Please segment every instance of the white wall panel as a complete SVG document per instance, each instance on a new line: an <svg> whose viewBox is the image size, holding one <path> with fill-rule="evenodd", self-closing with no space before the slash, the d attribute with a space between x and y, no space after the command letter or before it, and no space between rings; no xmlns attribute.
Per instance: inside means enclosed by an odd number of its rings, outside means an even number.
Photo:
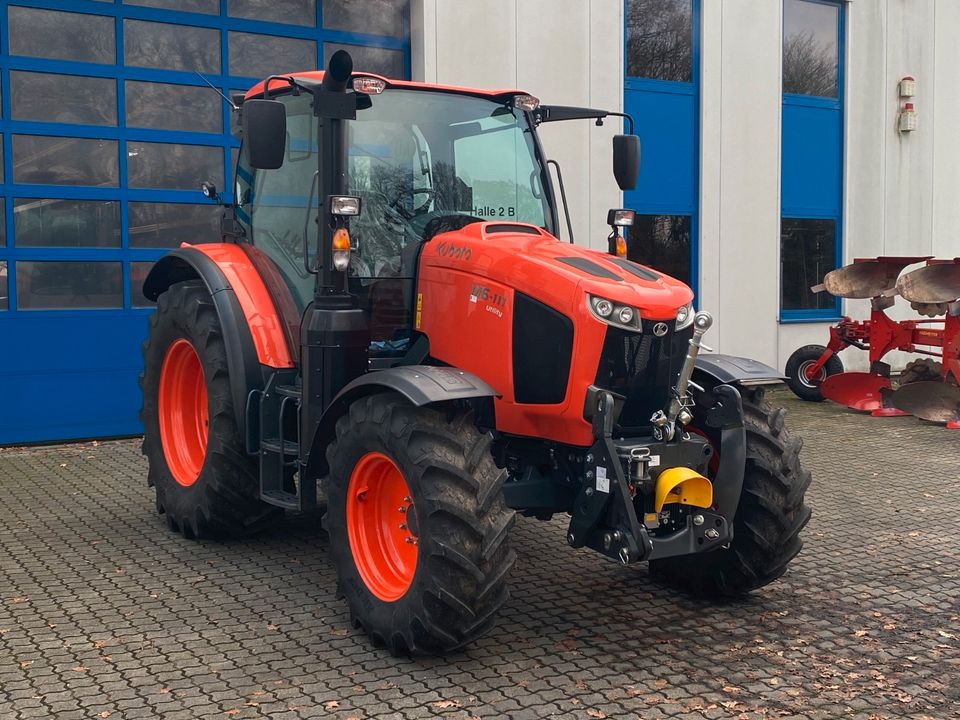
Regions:
<svg viewBox="0 0 960 720"><path fill-rule="evenodd" d="M777 361L779 278L779 223L780 131L781 90L779 63L781 28L781 4L777 2L745 2L741 0L723 0L718 27L704 28L704 32L721 33L720 74L720 107L706 107L706 102L716 103L716 93L707 91L704 96L705 118L713 123L708 129L714 138L719 114L720 162L719 185L703 186L702 193L718 193L719 231L719 261L716 266L720 284L718 313L722 320L721 333L712 337L724 352L748 356L771 364Z"/></svg>
<svg viewBox="0 0 960 720"><path fill-rule="evenodd" d="M414 79L462 86L521 88L535 95L545 103L588 106L621 111L623 93L622 50L622 1L614 0L413 0L411 12L412 62ZM541 137L547 157L558 160L562 167L577 243L605 247L607 210L621 203L621 195L612 176L611 139L621 126L619 119L597 129L589 120L542 126ZM561 238L568 235L561 217Z"/></svg>

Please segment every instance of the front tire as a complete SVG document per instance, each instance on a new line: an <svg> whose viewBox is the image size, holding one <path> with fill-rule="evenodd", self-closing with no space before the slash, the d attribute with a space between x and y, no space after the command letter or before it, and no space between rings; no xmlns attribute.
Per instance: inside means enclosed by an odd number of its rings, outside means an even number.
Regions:
<svg viewBox="0 0 960 720"><path fill-rule="evenodd" d="M326 451L330 468L326 524L340 592L348 602L354 624L363 628L375 645L386 645L393 654L445 653L468 644L489 629L496 613L509 596L505 580L516 558L508 543L515 514L505 506L501 491L506 472L497 468L490 452L491 437L476 430L472 411L448 408L414 407L396 394L378 394L356 400L336 425L336 439Z"/></svg>
<svg viewBox="0 0 960 720"><path fill-rule="evenodd" d="M808 378L805 373L807 368L811 367L822 355L826 348L820 345L810 345L799 348L791 355L786 364L785 371L788 387L802 400L821 403L824 399L819 386L827 377L844 372L843 363L836 354L830 356L815 378Z"/></svg>
<svg viewBox="0 0 960 720"><path fill-rule="evenodd" d="M228 373L227 356L218 315L205 284L198 280L176 283L158 297L157 310L150 316L148 337L143 345L144 371L139 379L144 399L140 417L144 427L142 450L149 463L148 484L156 489L156 508L165 517L170 528L189 538L242 536L263 528L282 515L282 510L260 501L257 460L247 455L236 423Z"/></svg>
<svg viewBox="0 0 960 720"><path fill-rule="evenodd" d="M649 562L651 574L691 594L714 599L736 597L774 581L783 575L789 563L801 550L803 544L799 535L812 513L803 501L811 480L811 475L800 466L799 455L803 441L792 437L784 424L785 410L774 407L764 400L763 388L741 388L747 443L745 474L740 500L734 521L734 536L729 548Z"/></svg>

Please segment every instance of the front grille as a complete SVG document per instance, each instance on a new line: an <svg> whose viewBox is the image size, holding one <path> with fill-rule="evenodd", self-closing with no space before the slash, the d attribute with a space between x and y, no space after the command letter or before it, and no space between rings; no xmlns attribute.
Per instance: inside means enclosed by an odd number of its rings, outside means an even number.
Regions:
<svg viewBox="0 0 960 720"><path fill-rule="evenodd" d="M638 432L650 425L649 420L656 410L665 408L683 361L693 330L692 326L676 333L671 327L663 337L656 337L652 331L652 323L646 323L651 326L641 333L627 331L613 326L608 327L595 382L598 387L615 392L627 398L617 424L622 432Z"/></svg>

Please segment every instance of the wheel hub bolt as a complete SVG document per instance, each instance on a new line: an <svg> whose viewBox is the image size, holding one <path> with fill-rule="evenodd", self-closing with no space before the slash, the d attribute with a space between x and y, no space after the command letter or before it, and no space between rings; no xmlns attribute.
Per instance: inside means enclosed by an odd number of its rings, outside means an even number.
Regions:
<svg viewBox="0 0 960 720"><path fill-rule="evenodd" d="M703 525L704 521L704 516L700 514L695 514L692 519L695 526L699 526Z"/></svg>
<svg viewBox="0 0 960 720"><path fill-rule="evenodd" d="M605 533L603 537L603 546L605 550L609 550L612 545L613 538L611 533Z"/></svg>
<svg viewBox="0 0 960 720"><path fill-rule="evenodd" d="M402 513L406 513L408 509L408 507L404 506L402 506L398 508L398 512Z"/></svg>

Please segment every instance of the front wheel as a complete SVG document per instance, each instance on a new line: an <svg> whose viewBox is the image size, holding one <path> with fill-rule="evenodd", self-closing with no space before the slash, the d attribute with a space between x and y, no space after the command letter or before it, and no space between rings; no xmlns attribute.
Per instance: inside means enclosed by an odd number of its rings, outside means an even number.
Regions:
<svg viewBox="0 0 960 720"><path fill-rule="evenodd" d="M741 496L734 521L734 537L727 549L650 561L650 573L692 594L715 599L739 596L778 579L803 546L799 533L812 515L804 500L806 491L811 481L811 475L801 467L798 455L803 443L797 438L792 438L784 423L785 410L774 407L763 399L763 388L742 388L742 397L747 444L745 471Z"/></svg>
<svg viewBox="0 0 960 720"><path fill-rule="evenodd" d="M516 558L508 543L515 514L505 506L501 491L506 472L497 468L490 452L490 436L477 430L471 410L412 406L397 394L378 394L356 400L336 425L336 438L326 452L330 469L326 523L341 595L347 599L354 624L364 629L375 645L386 645L393 654L446 652L464 646L486 632L508 595L505 579Z"/></svg>
<svg viewBox="0 0 960 720"><path fill-rule="evenodd" d="M826 350L825 346L817 345L810 345L799 348L791 355L786 364L785 371L788 387L802 400L821 403L824 399L819 386L827 377L844 371L842 362L836 354L832 354L814 377L809 377L806 372L813 366Z"/></svg>

